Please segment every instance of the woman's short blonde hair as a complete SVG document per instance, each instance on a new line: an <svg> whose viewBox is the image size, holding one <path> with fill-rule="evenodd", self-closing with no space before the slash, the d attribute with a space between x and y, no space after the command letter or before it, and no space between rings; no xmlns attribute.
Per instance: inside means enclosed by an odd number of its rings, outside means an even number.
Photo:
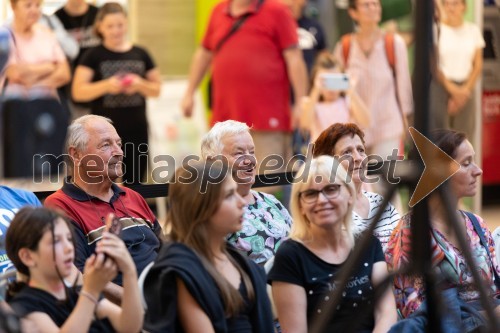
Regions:
<svg viewBox="0 0 500 333"><path fill-rule="evenodd" d="M310 222L305 215L302 214L301 210L300 193L308 188L313 182L317 182L319 177L322 179L329 179L332 184L335 180L340 181L341 185L345 186L352 198L348 205L347 211L342 222L343 227L346 231L348 235L350 243L354 245L354 237L352 231L352 213L353 207L356 197L356 192L351 177L337 159L330 156L322 155L311 160L310 164L305 163L301 166L296 175L295 181L292 187L291 208L293 223L290 238L300 241L310 240L312 236L310 232Z"/></svg>

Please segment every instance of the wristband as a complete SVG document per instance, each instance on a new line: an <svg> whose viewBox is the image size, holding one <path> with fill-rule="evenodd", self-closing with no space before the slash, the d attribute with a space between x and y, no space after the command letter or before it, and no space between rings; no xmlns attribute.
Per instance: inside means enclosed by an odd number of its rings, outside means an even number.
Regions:
<svg viewBox="0 0 500 333"><path fill-rule="evenodd" d="M98 300L93 296L89 293L83 290L81 290L80 293L81 296L84 296L94 303L95 306L99 305L98 304Z"/></svg>

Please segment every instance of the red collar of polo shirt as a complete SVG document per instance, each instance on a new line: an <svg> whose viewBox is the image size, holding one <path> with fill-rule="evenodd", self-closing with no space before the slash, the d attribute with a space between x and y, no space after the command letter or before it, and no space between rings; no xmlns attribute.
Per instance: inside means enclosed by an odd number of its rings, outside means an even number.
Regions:
<svg viewBox="0 0 500 333"><path fill-rule="evenodd" d="M243 13L239 15L239 16L243 15L247 13L253 13L257 12L260 7L260 6L264 0L253 0L251 4L249 6L247 10ZM225 13L230 16L231 16L230 12L230 8L231 4L234 0L229 0L225 9Z"/></svg>

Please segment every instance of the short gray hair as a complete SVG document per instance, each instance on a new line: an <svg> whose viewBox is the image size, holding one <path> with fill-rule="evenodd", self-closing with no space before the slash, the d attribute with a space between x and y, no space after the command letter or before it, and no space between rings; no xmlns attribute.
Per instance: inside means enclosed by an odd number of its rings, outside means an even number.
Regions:
<svg viewBox="0 0 500 333"><path fill-rule="evenodd" d="M113 124L112 120L106 117L90 114L92 115L85 115L78 118L73 121L68 128L66 142L66 152L69 153L69 147L75 147L78 151L83 151L86 147L90 139L86 128L88 124L94 121L99 120L105 121L111 124Z"/></svg>
<svg viewBox="0 0 500 333"><path fill-rule="evenodd" d="M222 139L226 136L230 135L236 135L244 133L250 133L250 127L245 123L233 120L227 120L223 122L217 122L203 137L201 143L201 154L203 159L206 159L210 157L214 157L222 153L223 147L222 143Z"/></svg>
<svg viewBox="0 0 500 333"><path fill-rule="evenodd" d="M70 176L74 170L74 162L72 158L69 153L70 147L75 147L79 151L85 150L88 144L90 138L87 129L87 125L93 121L100 120L105 121L111 124L113 123L112 120L106 117L91 114L82 116L76 119L69 125L67 133L65 147L66 155L66 159L68 163L68 168L67 172Z"/></svg>

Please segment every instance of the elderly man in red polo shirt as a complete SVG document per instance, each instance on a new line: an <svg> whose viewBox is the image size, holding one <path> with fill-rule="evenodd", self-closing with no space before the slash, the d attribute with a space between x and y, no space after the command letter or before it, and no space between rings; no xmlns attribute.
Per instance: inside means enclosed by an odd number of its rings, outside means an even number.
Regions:
<svg viewBox="0 0 500 333"><path fill-rule="evenodd" d="M296 106L290 111L290 82L297 102L307 93L307 71L298 45L297 26L289 8L280 2L271 0L224 0L214 7L202 44L195 53L190 70L188 87L182 102L182 108L186 116L191 116L193 108L193 95L205 73L211 67L212 77L212 104L213 112L212 123L231 119L245 123L252 128L252 136L255 143L257 160L262 164L267 156L275 154L284 158L287 164L291 149L290 135L291 127L298 125L297 121L299 110Z"/></svg>
<svg viewBox="0 0 500 333"><path fill-rule="evenodd" d="M155 259L160 247L161 228L154 214L140 194L128 188L119 186L114 182L124 174L123 163L122 141L110 119L97 115L86 115L74 120L68 129L68 135L66 145L69 162L68 174L61 189L46 198L44 205L50 208L57 209L65 213L73 225L73 233L75 245L75 264L82 272L87 258L93 254L105 228L105 220L110 213L114 214L122 226L120 237L125 243L134 261L138 276L146 266ZM122 284L122 277L121 272L112 282L108 283L104 291L107 298L115 302L120 302L123 293Z"/></svg>

